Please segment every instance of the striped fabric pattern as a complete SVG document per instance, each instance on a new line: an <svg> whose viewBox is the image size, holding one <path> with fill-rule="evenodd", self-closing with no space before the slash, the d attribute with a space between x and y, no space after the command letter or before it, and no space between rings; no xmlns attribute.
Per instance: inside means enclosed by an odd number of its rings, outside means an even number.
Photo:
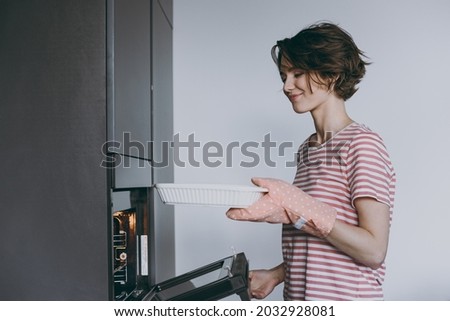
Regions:
<svg viewBox="0 0 450 321"><path fill-rule="evenodd" d="M358 216L353 205L355 199L361 197L370 197L389 206L391 218L394 201L395 181L395 173L385 146L380 136L365 126L357 123L352 123L323 144L316 147L309 147L308 139L299 147L299 160L294 184L313 197L337 209L337 219L353 225L358 225ZM385 264L375 270L358 263L326 241L307 234L290 225L284 225L282 236L283 255L286 273L284 288L284 300L383 300L382 286L385 275Z"/></svg>

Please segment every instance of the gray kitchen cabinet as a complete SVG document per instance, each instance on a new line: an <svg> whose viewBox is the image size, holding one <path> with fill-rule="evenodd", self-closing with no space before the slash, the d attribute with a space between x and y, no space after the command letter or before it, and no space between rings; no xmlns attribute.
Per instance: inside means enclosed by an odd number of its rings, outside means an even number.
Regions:
<svg viewBox="0 0 450 321"><path fill-rule="evenodd" d="M110 36L108 44L111 93L108 98L111 117L110 139L113 143L109 149L115 159L113 185L117 189L137 187L150 187L155 180L151 177L154 173L166 181L172 181L172 177L165 177L166 173L173 170L170 166L170 150L169 145L173 138L172 77L172 26L171 22L172 10L171 1L125 0L110 1L111 7L109 28ZM158 168L156 173L152 171L152 167Z"/></svg>
<svg viewBox="0 0 450 321"><path fill-rule="evenodd" d="M0 300L101 300L110 298L110 270L108 200L107 171L99 166L102 159L101 147L106 138L105 2L100 0L88 1L63 1L59 0L37 1L21 1L9 0L0 2L0 139L0 197L2 225L0 236L1 253L5 258L0 266Z"/></svg>
<svg viewBox="0 0 450 321"><path fill-rule="evenodd" d="M152 1L144 0L112 0L108 2L109 7L108 16L108 69L110 89L108 97L108 108L110 116L109 136L112 143L109 149L115 159L113 179L112 183L115 188L126 188L151 186L152 182L151 171L151 138L152 126L151 110L152 96L151 92L152 70L152 58L151 15L153 10Z"/></svg>
<svg viewBox="0 0 450 321"><path fill-rule="evenodd" d="M120 138L120 134L129 130L131 141L167 140L172 135L171 50L171 25L167 23L170 13L162 11L163 5L171 9L171 1L143 0L61 0L31 1L1 0L0 8L0 196L2 228L0 235L1 252L4 258L0 267L0 300L114 300L113 203L120 208L118 193L126 205L140 208L148 217L142 221L146 226L139 229L141 243L147 240L148 271L140 270L141 282L152 283L174 275L173 208L161 205L150 186L156 182L173 180L173 168L154 169L150 166L154 147L144 149L143 156L130 151L130 166L121 166L127 171L115 170L109 161L124 153L123 149L108 149L106 143ZM113 11L120 12L115 30L110 28ZM142 175L138 164L142 158L146 163L145 170L148 175ZM166 46L164 61L157 57L162 54L156 46ZM157 92L171 97L161 97L151 91L164 86ZM168 66L160 69L154 67L160 61ZM164 30L165 35L155 36L155 30ZM117 40L119 47L110 47L111 40ZM133 182L133 175L144 180Z"/></svg>

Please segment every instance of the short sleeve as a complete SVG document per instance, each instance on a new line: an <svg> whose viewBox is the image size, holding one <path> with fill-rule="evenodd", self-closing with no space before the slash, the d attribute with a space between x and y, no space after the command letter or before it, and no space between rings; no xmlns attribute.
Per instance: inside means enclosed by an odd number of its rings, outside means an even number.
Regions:
<svg viewBox="0 0 450 321"><path fill-rule="evenodd" d="M346 164L347 164L347 175L351 197L351 203L354 207L354 200L361 197L369 197L387 205L392 209L393 205L395 185L395 173L389 156L385 146L380 136L373 132L369 132L358 133L352 140L349 146Z"/></svg>

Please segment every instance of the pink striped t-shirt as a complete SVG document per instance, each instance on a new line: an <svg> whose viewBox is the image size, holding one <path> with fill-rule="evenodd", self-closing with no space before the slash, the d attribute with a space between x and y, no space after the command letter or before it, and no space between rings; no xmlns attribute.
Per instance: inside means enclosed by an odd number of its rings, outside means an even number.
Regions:
<svg viewBox="0 0 450 321"><path fill-rule="evenodd" d="M337 209L337 219L353 225L358 225L358 215L352 203L357 197L370 197L389 206L392 221L395 184L395 172L381 137L365 126L357 123L352 123L323 144L316 147L310 147L307 139L299 148L299 160L294 185L298 187L311 196ZM385 264L374 270L355 261L325 240L307 234L290 225L283 225L282 240L283 255L286 273L284 288L284 300L383 300L382 284L385 276Z"/></svg>

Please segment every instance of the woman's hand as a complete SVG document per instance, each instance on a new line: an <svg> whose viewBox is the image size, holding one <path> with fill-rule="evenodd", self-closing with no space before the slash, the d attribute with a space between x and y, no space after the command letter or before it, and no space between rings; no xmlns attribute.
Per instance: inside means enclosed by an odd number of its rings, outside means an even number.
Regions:
<svg viewBox="0 0 450 321"><path fill-rule="evenodd" d="M256 185L267 189L268 193L247 208L232 208L228 210L226 214L230 219L274 223L294 224L297 229L302 229L303 231L321 238L325 238L329 234L335 223L337 213L335 208L310 196L299 188L291 184L279 179L253 177L252 182Z"/></svg>
<svg viewBox="0 0 450 321"><path fill-rule="evenodd" d="M253 270L249 272L249 283L250 293L253 298L259 299L263 299L269 295L273 290L276 286L284 281L284 266L285 265L281 264L276 267L268 270L264 269L257 270Z"/></svg>

